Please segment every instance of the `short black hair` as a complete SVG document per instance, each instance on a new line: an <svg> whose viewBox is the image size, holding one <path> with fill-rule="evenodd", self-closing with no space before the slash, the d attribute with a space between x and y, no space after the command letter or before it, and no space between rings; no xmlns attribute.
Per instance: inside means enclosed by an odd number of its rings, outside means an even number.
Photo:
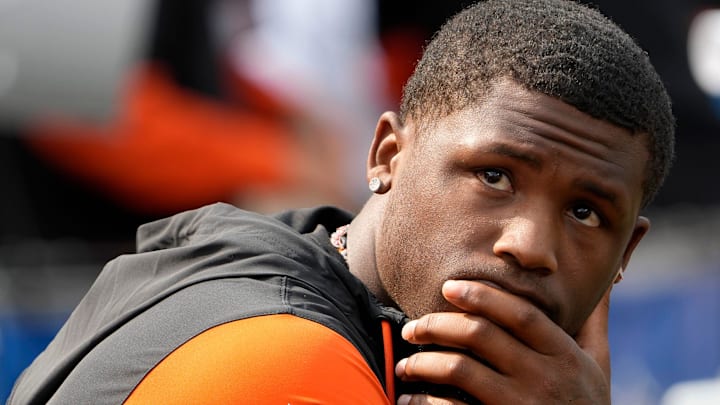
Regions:
<svg viewBox="0 0 720 405"><path fill-rule="evenodd" d="M502 77L510 77L527 89L555 97L594 117L638 133L647 133L649 137L648 149L650 156L643 186L643 206L647 206L657 193L668 173L674 156L674 141L675 123L668 94L647 53L622 29L594 8L568 0L488 0L471 5L446 22L429 43L403 91L400 113L402 120L413 119L420 126L477 103L492 89L492 84Z"/></svg>

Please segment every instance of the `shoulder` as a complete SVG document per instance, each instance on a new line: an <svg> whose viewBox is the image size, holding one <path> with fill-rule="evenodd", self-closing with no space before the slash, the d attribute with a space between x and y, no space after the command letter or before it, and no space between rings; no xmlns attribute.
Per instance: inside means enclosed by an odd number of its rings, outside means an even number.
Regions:
<svg viewBox="0 0 720 405"><path fill-rule="evenodd" d="M136 237L138 253L187 245L194 240L221 235L231 232L235 234L263 232L273 228L284 227L284 225L267 216L241 209L227 203L216 203L196 209L182 212L169 217L144 224L138 228Z"/></svg>
<svg viewBox="0 0 720 405"><path fill-rule="evenodd" d="M274 215L266 215L244 210L225 203L217 203L193 210L180 213L170 217L145 224L138 228L137 237L137 252L143 252L202 243L209 241L224 241L237 245L239 241L245 246L263 245L263 242L270 242L272 247L277 248L289 243L302 243L301 239L313 239L308 237L319 229L332 229L350 222L352 215L340 209L328 206L287 211Z"/></svg>
<svg viewBox="0 0 720 405"><path fill-rule="evenodd" d="M311 401L323 403L357 403L384 404L388 403L379 380L353 345L340 335L328 328L315 322L291 315L267 315L226 323L207 330L176 349L161 362L145 377L128 398L128 403L154 403L158 401L165 403L295 403Z"/></svg>

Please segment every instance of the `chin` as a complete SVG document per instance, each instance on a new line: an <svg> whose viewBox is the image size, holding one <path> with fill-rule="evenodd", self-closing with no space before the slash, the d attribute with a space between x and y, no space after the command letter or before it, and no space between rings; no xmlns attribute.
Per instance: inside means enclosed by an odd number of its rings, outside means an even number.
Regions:
<svg viewBox="0 0 720 405"><path fill-rule="evenodd" d="M422 307L416 307L410 308L406 311L404 311L406 315L412 319L417 319L425 315L432 313L455 312L463 312L462 310L448 303L444 298L440 297L438 302L434 302Z"/></svg>

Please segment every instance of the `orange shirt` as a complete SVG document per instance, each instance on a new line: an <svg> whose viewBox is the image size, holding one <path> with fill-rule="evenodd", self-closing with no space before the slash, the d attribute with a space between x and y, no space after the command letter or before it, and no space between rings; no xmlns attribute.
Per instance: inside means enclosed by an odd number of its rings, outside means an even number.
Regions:
<svg viewBox="0 0 720 405"><path fill-rule="evenodd" d="M148 373L126 400L126 404L282 404L390 404L381 384L360 353L351 343L334 331L315 322L286 314L250 318L231 322L211 328L180 346Z"/></svg>

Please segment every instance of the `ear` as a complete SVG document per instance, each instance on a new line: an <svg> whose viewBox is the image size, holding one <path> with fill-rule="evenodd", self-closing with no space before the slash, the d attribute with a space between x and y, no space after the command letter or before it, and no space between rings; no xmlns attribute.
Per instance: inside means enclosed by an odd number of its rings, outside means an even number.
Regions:
<svg viewBox="0 0 720 405"><path fill-rule="evenodd" d="M401 153L407 142L407 133L408 129L402 122L396 113L392 112L385 112L379 118L372 144L369 153L367 163L367 177L368 181L374 177L380 178L382 186L378 193L382 194L386 192L391 188L393 175L397 174Z"/></svg>
<svg viewBox="0 0 720 405"><path fill-rule="evenodd" d="M642 216L638 216L630 239L623 255L622 263L615 280L615 284L622 279L624 271L627 267L633 252L638 245L640 241L650 228L650 222L648 218Z"/></svg>

